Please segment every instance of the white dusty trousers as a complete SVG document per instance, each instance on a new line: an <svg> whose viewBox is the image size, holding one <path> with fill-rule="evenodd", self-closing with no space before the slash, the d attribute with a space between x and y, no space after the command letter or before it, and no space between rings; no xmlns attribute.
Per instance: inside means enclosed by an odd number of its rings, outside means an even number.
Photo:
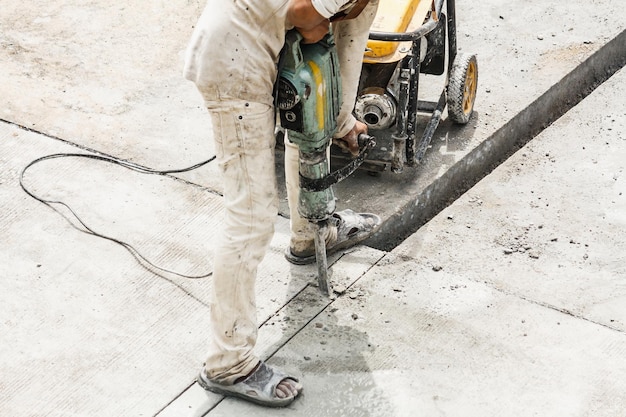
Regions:
<svg viewBox="0 0 626 417"><path fill-rule="evenodd" d="M278 212L278 204L275 171L275 139L274 135L275 115L273 107L265 104L234 100L207 104L212 120L217 160L223 177L224 199L224 220L219 241L214 252L213 287L210 321L212 336L209 341L208 355L205 366L209 378L220 383L231 384L239 377L250 373L259 361L253 353L257 335L255 292L255 282L258 264L262 261L274 232L274 226Z"/></svg>
<svg viewBox="0 0 626 417"><path fill-rule="evenodd" d="M371 0L357 18L333 23L333 31L337 47L342 79L342 105L338 119L337 131L335 137L340 138L346 135L354 126L355 119L352 113L355 103L361 70L364 50L366 45L370 27L375 17L378 5L378 0ZM290 212L291 240L291 248L297 253L307 253L312 251L313 231L309 226L309 222L300 216L298 210L299 188L299 147L286 140L285 145L285 173L287 193ZM328 239L336 235L331 230Z"/></svg>
<svg viewBox="0 0 626 417"><path fill-rule="evenodd" d="M206 103L212 119L217 160L223 177L224 193L224 223L214 255L213 290L210 321L211 335L205 367L208 377L218 383L231 384L252 371L260 359L253 352L257 336L255 285L258 266L266 252L273 234L278 208L274 150L275 144L275 115L273 107L266 104L233 99ZM335 30L344 88L344 102L339 122L338 137L344 136L355 125L352 113L367 35L377 7L377 0L373 0L357 19L335 23ZM297 213L298 187L298 150L293 144L286 144L286 179L291 218L293 239L312 242L312 235L308 233L307 221Z"/></svg>

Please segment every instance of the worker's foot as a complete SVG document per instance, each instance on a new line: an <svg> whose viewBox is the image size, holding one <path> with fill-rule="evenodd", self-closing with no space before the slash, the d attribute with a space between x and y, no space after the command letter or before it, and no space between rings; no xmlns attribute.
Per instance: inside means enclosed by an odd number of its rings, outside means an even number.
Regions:
<svg viewBox="0 0 626 417"><path fill-rule="evenodd" d="M257 366L248 376L240 378L232 385L226 385L217 383L210 380L206 374L204 367L197 378L197 382L205 389L218 394L226 396L234 396L261 405L271 407L283 407L292 403L302 390L302 386L297 379L274 369L261 361Z"/></svg>
<svg viewBox="0 0 626 417"><path fill-rule="evenodd" d="M333 214L331 221L335 223L329 229L329 233L326 239L327 256L354 246L362 242L371 236L381 224L381 220L379 216L369 213L357 213L348 209ZM314 241L310 241L298 248L296 248L292 245L286 250L285 255L286 259L290 262L297 265L303 265L313 263L316 261Z"/></svg>

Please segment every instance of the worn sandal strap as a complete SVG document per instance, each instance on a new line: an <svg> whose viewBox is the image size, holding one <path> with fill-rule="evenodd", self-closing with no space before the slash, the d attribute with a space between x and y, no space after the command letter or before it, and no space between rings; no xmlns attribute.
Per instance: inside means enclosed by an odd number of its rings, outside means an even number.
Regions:
<svg viewBox="0 0 626 417"><path fill-rule="evenodd" d="M202 370L198 378L198 383L205 389L221 395L238 397L260 405L272 407L283 407L289 405L296 397L278 398L276 395L276 388L281 381L288 379L299 382L296 378L287 375L270 367L261 361L256 370L246 379L232 385L226 385L217 383L210 380Z"/></svg>
<svg viewBox="0 0 626 417"><path fill-rule="evenodd" d="M297 382L299 382L296 379L270 367L261 361L256 371L241 383L258 392L263 393L263 396L271 398L276 397L276 387L285 379L290 378Z"/></svg>
<svg viewBox="0 0 626 417"><path fill-rule="evenodd" d="M357 213L350 209L346 209L334 213L331 220L335 222L336 228L336 234L334 238L331 242L327 242L326 248L327 256L356 245L367 239L377 230L381 223L380 217L371 213ZM291 263L298 265L304 265L316 262L314 249L309 253L295 254L290 247L285 250L285 258Z"/></svg>
<svg viewBox="0 0 626 417"><path fill-rule="evenodd" d="M337 225L338 241L342 242L344 240L356 233L363 235L369 235L378 225L381 219L377 216L369 213L357 213L350 209L346 209L335 213L332 215L338 220Z"/></svg>

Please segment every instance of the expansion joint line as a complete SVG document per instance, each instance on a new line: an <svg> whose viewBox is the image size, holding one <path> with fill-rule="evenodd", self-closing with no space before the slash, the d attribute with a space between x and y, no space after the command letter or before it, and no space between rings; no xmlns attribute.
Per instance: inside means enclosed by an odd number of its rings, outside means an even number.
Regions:
<svg viewBox="0 0 626 417"><path fill-rule="evenodd" d="M626 334L626 331L617 327L588 318L581 314L575 313L569 309L558 307L552 304L543 301L532 299L523 295L487 284L491 288L506 295L513 296L529 303L552 310L576 319L582 320L592 324L597 325L622 334ZM481 283L486 284L482 280Z"/></svg>

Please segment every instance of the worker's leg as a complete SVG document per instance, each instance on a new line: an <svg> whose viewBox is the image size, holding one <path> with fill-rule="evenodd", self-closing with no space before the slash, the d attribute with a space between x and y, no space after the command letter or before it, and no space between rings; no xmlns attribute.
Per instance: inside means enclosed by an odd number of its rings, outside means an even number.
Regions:
<svg viewBox="0 0 626 417"><path fill-rule="evenodd" d="M370 0L370 2L357 18L338 22L334 24L334 32L339 56L342 79L343 102L338 120L338 130L334 137L343 137L351 130L356 120L352 114L356 97L361 70L363 56L367 42L370 26L375 16L378 5L378 0ZM286 186L290 211L291 225L291 237L290 250L292 254L307 256L314 254L313 231L309 226L309 222L301 217L297 210L299 194L299 174L298 147L285 139L285 168ZM327 229L326 245L331 245L338 239L337 228L332 227ZM364 227L376 227L371 225L371 217L366 218ZM359 239L355 239L355 244L359 240L363 240L361 234Z"/></svg>
<svg viewBox="0 0 626 417"><path fill-rule="evenodd" d="M288 133L285 136L285 178L288 201L290 218L291 241L290 246L293 252L301 252L304 247L310 246L310 242L313 237L313 231L309 229L309 222L299 214L298 210L299 186L299 152L298 147L287 139Z"/></svg>
<svg viewBox="0 0 626 417"><path fill-rule="evenodd" d="M258 265L264 257L273 233L278 207L275 173L274 148L274 112L272 107L265 104L231 101L223 103L207 103L212 119L217 159L223 176L224 196L224 220L220 238L214 254L213 289L210 323L212 333L205 367L207 375L212 381L224 384L231 384L238 378L249 374L260 361L252 352L256 342L257 332L255 293L255 282Z"/></svg>

